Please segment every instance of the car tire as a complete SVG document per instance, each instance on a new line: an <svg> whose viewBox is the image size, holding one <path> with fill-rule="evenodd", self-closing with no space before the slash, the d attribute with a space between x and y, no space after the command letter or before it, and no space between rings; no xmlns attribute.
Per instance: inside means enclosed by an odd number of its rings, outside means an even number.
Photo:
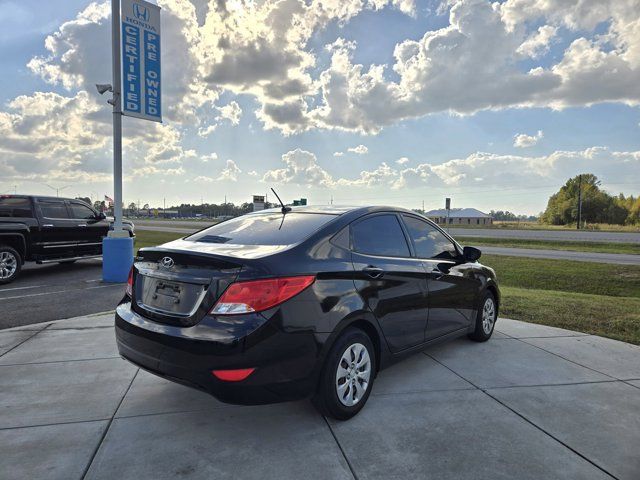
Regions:
<svg viewBox="0 0 640 480"><path fill-rule="evenodd" d="M0 245L0 284L7 284L15 280L21 271L22 264L22 260L18 252L10 246Z"/></svg>
<svg viewBox="0 0 640 480"><path fill-rule="evenodd" d="M498 310L495 297L492 292L487 291L484 295L477 313L474 332L468 335L470 339L479 342L487 341L492 335L497 318Z"/></svg>
<svg viewBox="0 0 640 480"><path fill-rule="evenodd" d="M376 371L377 360L372 342L368 335L360 329L354 328L348 328L336 341L326 357L317 391L312 401L321 414L340 420L347 420L357 414L365 405L372 389Z"/></svg>

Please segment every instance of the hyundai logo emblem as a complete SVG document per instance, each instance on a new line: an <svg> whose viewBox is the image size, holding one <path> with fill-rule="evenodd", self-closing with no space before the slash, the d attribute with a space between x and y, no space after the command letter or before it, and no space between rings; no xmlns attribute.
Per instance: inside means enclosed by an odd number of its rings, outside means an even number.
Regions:
<svg viewBox="0 0 640 480"><path fill-rule="evenodd" d="M163 257L159 262L162 267L166 268L170 268L174 266L174 260L170 257Z"/></svg>
<svg viewBox="0 0 640 480"><path fill-rule="evenodd" d="M147 8L146 7L136 3L134 3L133 6L133 12L136 18L141 21L148 22L149 20L149 13Z"/></svg>

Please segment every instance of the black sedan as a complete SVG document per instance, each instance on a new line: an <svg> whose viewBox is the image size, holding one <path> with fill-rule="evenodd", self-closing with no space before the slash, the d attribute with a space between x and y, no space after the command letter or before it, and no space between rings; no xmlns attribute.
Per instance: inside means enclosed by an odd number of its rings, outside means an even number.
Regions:
<svg viewBox="0 0 640 480"><path fill-rule="evenodd" d="M226 403L260 404L312 397L321 413L344 421L357 413L366 403L378 371L394 362L429 345L463 335L480 342L491 338L501 298L493 270L478 263L480 251L471 247L463 248L437 225L410 210L386 207L330 207L266 210L235 218L158 247L141 249L131 272L126 294L116 311L116 332L119 351L124 358L156 375L209 392Z"/></svg>

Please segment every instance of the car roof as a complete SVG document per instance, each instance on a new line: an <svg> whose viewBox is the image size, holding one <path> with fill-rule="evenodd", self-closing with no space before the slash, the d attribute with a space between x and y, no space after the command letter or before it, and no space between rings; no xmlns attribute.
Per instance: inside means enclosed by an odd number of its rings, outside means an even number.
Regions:
<svg viewBox="0 0 640 480"><path fill-rule="evenodd" d="M342 215L348 213L352 213L363 214L388 211L408 213L417 213L410 210L399 207L377 205L371 206L328 205L309 205L307 206L289 206L291 213L304 213L319 214ZM249 214L253 215L281 213L280 207L253 212Z"/></svg>

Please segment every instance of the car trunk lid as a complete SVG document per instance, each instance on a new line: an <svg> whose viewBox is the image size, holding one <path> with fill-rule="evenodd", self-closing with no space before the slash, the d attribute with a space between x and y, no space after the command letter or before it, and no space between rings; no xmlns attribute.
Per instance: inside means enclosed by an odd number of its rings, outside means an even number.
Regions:
<svg viewBox="0 0 640 480"><path fill-rule="evenodd" d="M192 326L199 322L210 310L229 284L233 282L243 267L242 259L217 254L183 251L161 248L141 249L134 266L134 279L132 307L135 311L156 322L185 327Z"/></svg>

